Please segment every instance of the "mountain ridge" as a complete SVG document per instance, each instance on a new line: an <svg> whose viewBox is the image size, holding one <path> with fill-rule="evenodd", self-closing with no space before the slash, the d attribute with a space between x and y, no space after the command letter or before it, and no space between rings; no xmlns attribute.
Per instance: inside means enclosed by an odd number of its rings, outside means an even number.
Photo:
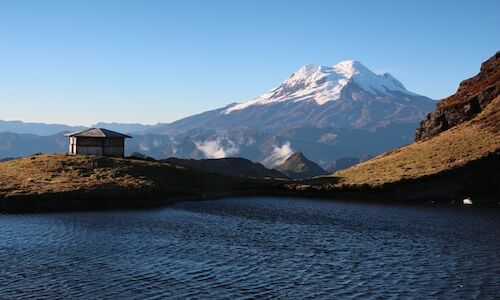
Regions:
<svg viewBox="0 0 500 300"><path fill-rule="evenodd" d="M32 134L40 136L48 136L64 132L78 131L90 128L106 128L115 131L126 133L140 133L149 129L151 129L167 124L165 123L160 123L152 125L137 123L100 122L99 122L88 127L79 125L55 124L50 123L30 122L26 122L18 120L13 120L9 121L5 120L0 120L0 132L7 132L19 134Z"/></svg>
<svg viewBox="0 0 500 300"><path fill-rule="evenodd" d="M274 169L267 169L261 164L253 162L244 158L234 157L215 159L202 159L198 160L192 159L184 159L173 157L171 157L160 161L176 165L180 165L186 167L204 171L208 173L212 173L230 176L262 178L271 178L275 179L280 178L287 178L287 176Z"/></svg>
<svg viewBox="0 0 500 300"><path fill-rule="evenodd" d="M58 133L68 131L75 131L82 130L86 128L85 126L75 126L64 124L55 124L43 123L29 122L25 122L18 120L9 120L11 121L4 120L0 120L0 132L8 132L20 134L32 134L40 136L49 136Z"/></svg>
<svg viewBox="0 0 500 300"><path fill-rule="evenodd" d="M293 179L305 179L328 174L328 172L323 169L316 163L306 158L304 154L300 151L296 151L291 155L280 165L275 168L275 169Z"/></svg>

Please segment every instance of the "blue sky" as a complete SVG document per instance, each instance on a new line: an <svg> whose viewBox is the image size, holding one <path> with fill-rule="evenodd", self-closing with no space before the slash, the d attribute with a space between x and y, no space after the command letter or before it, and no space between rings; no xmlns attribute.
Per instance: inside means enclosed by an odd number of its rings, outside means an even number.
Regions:
<svg viewBox="0 0 500 300"><path fill-rule="evenodd" d="M480 63L500 49L500 1L215 1L47 1L0 0L0 119L89 125L98 121L137 122L145 123L170 122L186 116L255 97L276 86L305 63L332 65L341 60L356 59L375 72L389 72L402 81L409 90L437 99L453 94L460 81L478 72Z"/></svg>

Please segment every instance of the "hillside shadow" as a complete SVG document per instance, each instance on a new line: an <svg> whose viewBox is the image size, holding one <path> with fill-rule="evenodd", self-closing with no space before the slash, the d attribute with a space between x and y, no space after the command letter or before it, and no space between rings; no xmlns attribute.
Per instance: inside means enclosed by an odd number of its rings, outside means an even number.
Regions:
<svg viewBox="0 0 500 300"><path fill-rule="evenodd" d="M309 179L299 180L295 181L298 183L300 182L301 183L315 185L333 184L337 184L341 181L342 177L334 176L318 176L320 177L316 177Z"/></svg>

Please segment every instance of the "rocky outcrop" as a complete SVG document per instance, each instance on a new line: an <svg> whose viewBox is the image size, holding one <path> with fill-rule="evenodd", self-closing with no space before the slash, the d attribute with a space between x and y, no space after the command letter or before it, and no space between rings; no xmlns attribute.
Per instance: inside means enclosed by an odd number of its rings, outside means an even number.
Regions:
<svg viewBox="0 0 500 300"><path fill-rule="evenodd" d="M307 159L302 152L296 152L291 155L287 159L284 163L275 168L282 173L293 179L305 179L328 174L328 172L323 169L317 164Z"/></svg>
<svg viewBox="0 0 500 300"><path fill-rule="evenodd" d="M433 111L420 123L420 127L416 131L415 141L425 140L437 135L442 132L473 118L479 113L500 94L500 51L483 63L479 73L475 76L469 79L462 81L456 93L453 95L438 102L437 108Z"/></svg>

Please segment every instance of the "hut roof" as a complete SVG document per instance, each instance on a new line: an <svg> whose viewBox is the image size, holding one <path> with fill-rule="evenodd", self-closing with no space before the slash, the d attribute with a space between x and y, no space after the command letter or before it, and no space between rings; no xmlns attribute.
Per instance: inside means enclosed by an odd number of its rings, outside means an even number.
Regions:
<svg viewBox="0 0 500 300"><path fill-rule="evenodd" d="M91 128L85 130L69 133L64 134L65 136L70 137L92 137L101 138L105 137L116 138L131 138L133 137L120 133L102 128Z"/></svg>

